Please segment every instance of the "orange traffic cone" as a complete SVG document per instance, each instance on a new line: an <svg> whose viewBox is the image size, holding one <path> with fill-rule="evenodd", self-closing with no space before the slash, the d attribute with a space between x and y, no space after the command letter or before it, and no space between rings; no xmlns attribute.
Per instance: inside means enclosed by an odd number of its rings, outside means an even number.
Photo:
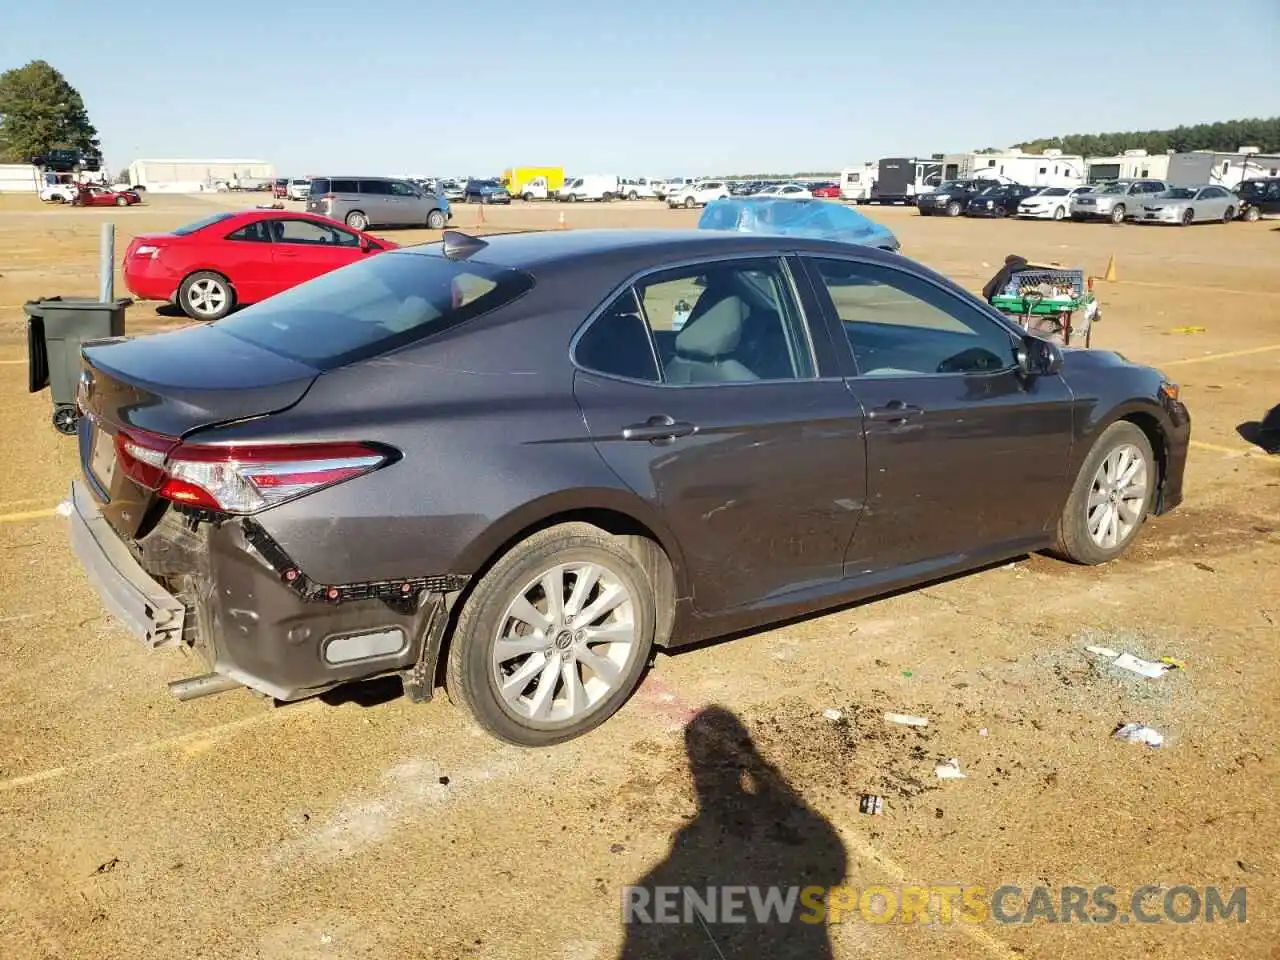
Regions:
<svg viewBox="0 0 1280 960"><path fill-rule="evenodd" d="M1114 254L1112 254L1109 259L1103 279L1108 282L1115 282L1117 278L1115 260Z"/></svg>

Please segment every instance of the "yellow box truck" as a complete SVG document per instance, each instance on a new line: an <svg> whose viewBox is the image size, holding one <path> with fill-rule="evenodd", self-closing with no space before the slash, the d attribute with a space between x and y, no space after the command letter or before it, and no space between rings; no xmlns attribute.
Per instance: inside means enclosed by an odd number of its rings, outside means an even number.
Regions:
<svg viewBox="0 0 1280 960"><path fill-rule="evenodd" d="M512 167L502 174L502 181L512 197L528 200L553 198L558 190L564 185L564 167L542 166Z"/></svg>

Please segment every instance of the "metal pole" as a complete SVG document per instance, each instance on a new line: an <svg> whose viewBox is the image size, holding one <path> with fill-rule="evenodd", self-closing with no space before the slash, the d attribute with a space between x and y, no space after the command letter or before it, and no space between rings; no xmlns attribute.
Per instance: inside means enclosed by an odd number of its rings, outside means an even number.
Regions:
<svg viewBox="0 0 1280 960"><path fill-rule="evenodd" d="M100 302L109 302L114 300L114 250L115 228L113 222L104 222L101 229L99 274L100 278Z"/></svg>

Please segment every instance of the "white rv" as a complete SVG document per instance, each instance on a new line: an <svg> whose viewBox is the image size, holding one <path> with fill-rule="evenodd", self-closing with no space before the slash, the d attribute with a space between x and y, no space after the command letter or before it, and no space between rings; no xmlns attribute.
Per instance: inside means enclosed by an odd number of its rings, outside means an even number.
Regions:
<svg viewBox="0 0 1280 960"><path fill-rule="evenodd" d="M1245 147L1234 153L1199 151L1175 154L1168 157L1168 169L1165 179L1173 186L1186 186L1210 183L1232 190L1243 180L1277 176L1280 169L1280 157L1273 155L1263 155L1254 147Z"/></svg>
<svg viewBox="0 0 1280 960"><path fill-rule="evenodd" d="M1166 179L1169 171L1169 156L1165 154L1149 155L1145 149L1130 149L1119 155L1107 157L1092 157L1087 160L1087 182L1093 184L1122 179Z"/></svg>
<svg viewBox="0 0 1280 960"><path fill-rule="evenodd" d="M842 199L856 203L865 203L870 200L872 188L875 184L879 165L877 161L866 161L859 166L842 169L840 177L840 189Z"/></svg>
<svg viewBox="0 0 1280 960"><path fill-rule="evenodd" d="M989 153L972 152L946 155L942 161L943 180L990 179L1030 186L1074 186L1085 182L1086 166L1083 156L1065 155L1059 150L1049 149L1040 154L1030 154L1012 150Z"/></svg>

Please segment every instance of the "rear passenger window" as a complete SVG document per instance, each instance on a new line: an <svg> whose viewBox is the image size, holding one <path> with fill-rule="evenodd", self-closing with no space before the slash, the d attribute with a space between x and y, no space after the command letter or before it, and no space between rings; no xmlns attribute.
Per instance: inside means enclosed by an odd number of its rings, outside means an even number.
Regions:
<svg viewBox="0 0 1280 960"><path fill-rule="evenodd" d="M360 192L358 182L353 180L333 180L332 185L331 192L341 194L356 194Z"/></svg>
<svg viewBox="0 0 1280 960"><path fill-rule="evenodd" d="M268 223L264 219L246 225L229 234L226 239L235 241L250 242L271 242L271 237L268 228Z"/></svg>
<svg viewBox="0 0 1280 960"><path fill-rule="evenodd" d="M629 288L607 307L580 336L575 349L574 359L581 367L604 374L657 383L660 377L648 330L633 289Z"/></svg>
<svg viewBox="0 0 1280 960"><path fill-rule="evenodd" d="M391 190L389 182L384 180L365 180L360 182L360 191L363 194L380 195L391 195Z"/></svg>

